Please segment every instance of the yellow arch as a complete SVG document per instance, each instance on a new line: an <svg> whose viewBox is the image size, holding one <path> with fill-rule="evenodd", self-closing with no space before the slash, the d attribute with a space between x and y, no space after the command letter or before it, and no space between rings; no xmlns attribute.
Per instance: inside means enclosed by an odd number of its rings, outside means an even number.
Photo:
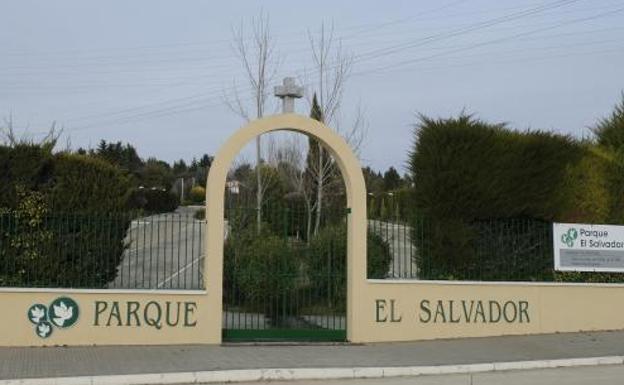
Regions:
<svg viewBox="0 0 624 385"><path fill-rule="evenodd" d="M342 137L320 122L297 114L281 114L253 121L236 132L219 150L211 166L206 186L206 235L204 273L204 282L208 297L210 340L215 343L221 343L222 313L223 241L224 233L224 193L227 173L236 156L246 144L259 135L274 131L285 130L298 132L314 137L322 143L335 159L345 182L347 198L347 204L350 209L347 224L347 340L353 340L354 330L357 324L354 319L355 311L353 304L361 302L355 299L362 291L357 289L366 281L367 222L366 215L366 191L364 179L359 161L349 146Z"/></svg>

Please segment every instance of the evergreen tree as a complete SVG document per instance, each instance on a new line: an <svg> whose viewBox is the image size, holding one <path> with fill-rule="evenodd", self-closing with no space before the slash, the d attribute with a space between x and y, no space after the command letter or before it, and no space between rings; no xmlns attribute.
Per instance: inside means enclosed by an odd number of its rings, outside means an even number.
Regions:
<svg viewBox="0 0 624 385"><path fill-rule="evenodd" d="M214 157L211 156L207 154L205 154L200 158L199 162L199 166L206 168L210 168L213 161Z"/></svg>
<svg viewBox="0 0 624 385"><path fill-rule="evenodd" d="M122 142L109 143L102 139L94 153L95 156L105 160L114 165L118 166L123 170L135 174L143 167L143 163L136 150L132 145L128 144L123 145Z"/></svg>
<svg viewBox="0 0 624 385"><path fill-rule="evenodd" d="M401 185L402 181L400 176L396 169L391 166L384 174L383 178L384 186L385 191L392 191L398 189Z"/></svg>
<svg viewBox="0 0 624 385"><path fill-rule="evenodd" d="M622 99L619 104L616 105L613 112L609 117L601 119L595 127L591 129L596 136L599 144L608 147L615 149L620 149L624 147L624 91L622 94Z"/></svg>
<svg viewBox="0 0 624 385"><path fill-rule="evenodd" d="M175 161L173 164L173 171L176 177L181 177L186 175L188 171L188 167L183 159L178 160L180 161Z"/></svg>
<svg viewBox="0 0 624 385"><path fill-rule="evenodd" d="M367 166L362 169L365 180L366 187L368 193L372 193L374 195L378 194L384 191L384 181L383 177L379 172L375 172L370 166Z"/></svg>

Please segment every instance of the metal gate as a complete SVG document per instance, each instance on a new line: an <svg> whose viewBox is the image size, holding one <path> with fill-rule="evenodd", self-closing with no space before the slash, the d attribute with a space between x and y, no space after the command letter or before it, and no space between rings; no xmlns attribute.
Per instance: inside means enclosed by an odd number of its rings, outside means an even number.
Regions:
<svg viewBox="0 0 624 385"><path fill-rule="evenodd" d="M227 198L226 211L226 234L224 251L223 336L224 341L345 341L346 334L346 209L328 208L318 227L313 211L300 202L287 200L262 207L261 211L247 205L234 204Z"/></svg>

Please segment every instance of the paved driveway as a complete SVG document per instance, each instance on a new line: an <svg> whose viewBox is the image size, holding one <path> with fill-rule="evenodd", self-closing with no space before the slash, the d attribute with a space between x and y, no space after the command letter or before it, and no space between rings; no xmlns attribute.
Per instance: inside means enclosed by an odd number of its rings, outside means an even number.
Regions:
<svg viewBox="0 0 624 385"><path fill-rule="evenodd" d="M389 244L391 254L393 258L388 273L388 278L417 278L417 267L413 257L416 251L411 239L411 228L403 224L383 221L379 220L368 220L369 228L374 234L379 236Z"/></svg>
<svg viewBox="0 0 624 385"><path fill-rule="evenodd" d="M203 249L205 233L205 221L192 218L198 207L180 207L173 213L160 214L141 218L133 221L127 235L128 247L124 253L117 277L108 287L112 288L163 289L198 289L202 288Z"/></svg>

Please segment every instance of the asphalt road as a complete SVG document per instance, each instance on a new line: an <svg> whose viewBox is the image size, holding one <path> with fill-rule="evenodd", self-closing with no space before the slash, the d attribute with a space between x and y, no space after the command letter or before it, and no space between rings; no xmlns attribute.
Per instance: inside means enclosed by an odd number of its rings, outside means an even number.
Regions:
<svg viewBox="0 0 624 385"><path fill-rule="evenodd" d="M624 366L618 365L611 366L579 367L550 369L479 373L473 374L420 376L416 377L402 377L382 379L334 380L292 381L278 382L284 385L337 385L341 384L352 385L439 385L524 385L615 385L624 383ZM275 384L277 382L256 382L252 384L263 385Z"/></svg>
<svg viewBox="0 0 624 385"><path fill-rule="evenodd" d="M393 259L388 272L387 278L417 278L417 267L412 256L416 251L411 239L411 227L402 224L376 220L368 220L369 228L374 234L379 236L388 243Z"/></svg>
<svg viewBox="0 0 624 385"><path fill-rule="evenodd" d="M173 213L158 214L133 221L127 235L126 241L128 245L119 268L117 278L108 286L112 288L137 289L202 289L203 248L205 233L205 222L192 218L199 207L180 207Z"/></svg>

